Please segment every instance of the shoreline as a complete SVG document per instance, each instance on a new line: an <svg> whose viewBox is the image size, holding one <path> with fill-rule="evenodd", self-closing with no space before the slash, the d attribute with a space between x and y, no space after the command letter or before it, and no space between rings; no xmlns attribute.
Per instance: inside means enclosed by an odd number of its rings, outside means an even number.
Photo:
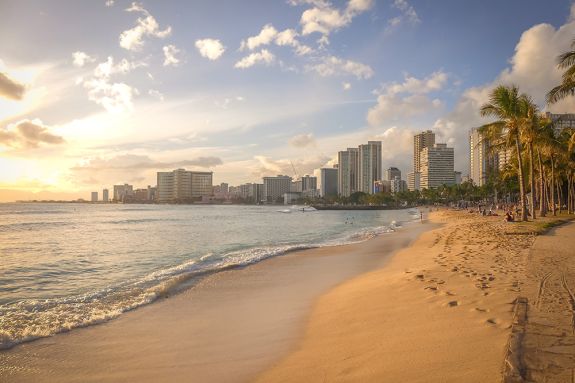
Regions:
<svg viewBox="0 0 575 383"><path fill-rule="evenodd" d="M390 254L412 242L419 232L429 228L429 224L422 225L416 221L389 235L384 234L360 243L351 244L298 251L232 270L219 272L203 278L198 284L167 299L162 299L133 311L125 313L111 321L28 342L0 352L0 376L4 375L11 381L114 381L120 379L158 381L184 380L186 374L203 375L210 381L248 380L291 349L299 336L315 300L331 288L353 277L382 266L390 258ZM210 355L189 355L200 350ZM214 373L214 365L220 365L220 371ZM170 375L163 374L169 364ZM124 361L118 366L117 359ZM51 373L39 375L40 371Z"/></svg>

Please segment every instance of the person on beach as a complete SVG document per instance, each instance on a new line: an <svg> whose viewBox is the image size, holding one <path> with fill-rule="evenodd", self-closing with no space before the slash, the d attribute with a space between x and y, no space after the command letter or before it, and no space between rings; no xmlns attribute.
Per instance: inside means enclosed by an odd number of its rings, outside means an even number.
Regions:
<svg viewBox="0 0 575 383"><path fill-rule="evenodd" d="M423 214L424 213L420 212L420 220L422 224L423 222Z"/></svg>
<svg viewBox="0 0 575 383"><path fill-rule="evenodd" d="M507 222L514 222L514 220L513 213L511 211L507 211L506 213L505 220Z"/></svg>

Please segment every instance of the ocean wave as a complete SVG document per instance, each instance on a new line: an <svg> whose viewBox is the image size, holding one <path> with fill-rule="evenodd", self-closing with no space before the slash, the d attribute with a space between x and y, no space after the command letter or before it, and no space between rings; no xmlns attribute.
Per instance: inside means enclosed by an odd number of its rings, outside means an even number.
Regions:
<svg viewBox="0 0 575 383"><path fill-rule="evenodd" d="M58 298L19 301L0 305L0 349L7 349L21 343L82 327L98 324L115 318L126 312L153 302L159 298L173 294L195 282L197 278L224 270L247 266L275 256L279 256L296 251L320 247L341 245L360 242L394 231L389 225L359 229L342 237L318 243L281 244L273 246L257 246L228 252L221 254L207 253L200 257L169 267L153 271L139 278L129 280L89 293L73 296Z"/></svg>

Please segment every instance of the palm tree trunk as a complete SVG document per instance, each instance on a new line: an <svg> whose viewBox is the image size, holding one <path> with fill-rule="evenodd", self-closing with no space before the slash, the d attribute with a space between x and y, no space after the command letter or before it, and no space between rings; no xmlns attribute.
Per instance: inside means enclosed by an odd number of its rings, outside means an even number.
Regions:
<svg viewBox="0 0 575 383"><path fill-rule="evenodd" d="M559 176L557 180L557 184L558 204L558 208L559 214L561 214L564 197L563 192L563 187L562 189L563 183Z"/></svg>
<svg viewBox="0 0 575 383"><path fill-rule="evenodd" d="M556 207L555 192L555 186L554 157L552 153L551 158L551 183L550 181L551 207L553 215L554 216L556 216L556 210L555 205Z"/></svg>
<svg viewBox="0 0 575 383"><path fill-rule="evenodd" d="M534 162L533 143L529 141L529 147L528 145L530 160L529 158L530 164L529 163L530 181L530 195L531 193L530 207L531 215L533 220L536 219L536 215L535 210L536 212L535 203L535 190L534 167Z"/></svg>
<svg viewBox="0 0 575 383"><path fill-rule="evenodd" d="M545 181L544 170L540 151L538 150L537 150L539 166L540 184L539 202L540 210L540 216L545 218L547 210L546 201L546 192Z"/></svg>
<svg viewBox="0 0 575 383"><path fill-rule="evenodd" d="M521 154L521 145L518 133L515 138L516 147L518 163L518 174L520 190L521 217L521 221L527 221L526 195L525 190L525 184L524 179L523 166Z"/></svg>

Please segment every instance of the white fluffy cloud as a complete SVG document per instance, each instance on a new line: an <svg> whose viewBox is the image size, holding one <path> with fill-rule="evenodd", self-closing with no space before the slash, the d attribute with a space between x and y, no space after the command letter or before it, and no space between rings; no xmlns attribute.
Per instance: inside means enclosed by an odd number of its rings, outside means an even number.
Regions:
<svg viewBox="0 0 575 383"><path fill-rule="evenodd" d="M380 90L376 91L378 95L377 104L368 110L367 119L370 126L379 126L387 122L395 120L409 118L433 111L440 111L444 104L437 98L428 97L428 93L439 91L445 87L448 81L448 75L440 70L422 79L407 75L404 76L404 81L400 83L395 82L383 85Z"/></svg>
<svg viewBox="0 0 575 383"><path fill-rule="evenodd" d="M133 110L133 98L139 93L137 89L130 86L122 82L112 82L112 76L116 74L125 74L141 66L145 66L145 63L135 62L131 62L125 59L115 64L113 57L108 57L106 61L99 64L95 69L92 77L83 82L83 86L88 90L88 98L98 104L104 107L107 111L115 113L124 112L128 112Z"/></svg>
<svg viewBox="0 0 575 383"><path fill-rule="evenodd" d="M181 60L176 57L180 52L180 50L174 45L171 44L163 47L164 59L163 65L166 66L175 66L179 65L180 61Z"/></svg>
<svg viewBox="0 0 575 383"><path fill-rule="evenodd" d="M163 30L159 29L159 25L155 18L139 3L133 1L132 5L125 11L132 12L137 12L142 13L145 17L139 17L137 20L136 26L121 33L119 40L122 48L133 51L139 51L144 46L144 37L150 37L165 38L171 34L171 27L169 26Z"/></svg>
<svg viewBox="0 0 575 383"><path fill-rule="evenodd" d="M96 59L81 51L77 51L72 54L73 61L73 65L78 67L82 67L88 63L94 62L95 60Z"/></svg>
<svg viewBox="0 0 575 383"><path fill-rule="evenodd" d="M370 9L374 5L374 0L349 0L345 8L341 9L334 8L329 2L311 2L314 6L302 13L300 21L302 28L302 35L308 35L314 33L319 33L327 36L333 31L337 30L350 24L354 17Z"/></svg>
<svg viewBox="0 0 575 383"><path fill-rule="evenodd" d="M195 45L199 52L201 56L209 59L210 60L216 60L222 56L225 51L225 47L219 40L207 38L205 39L196 40Z"/></svg>
<svg viewBox="0 0 575 383"><path fill-rule="evenodd" d="M282 31L278 31L272 24L266 24L262 29L258 35L247 38L246 40L242 40L240 50L253 50L259 47L274 44L278 46L288 46L293 48L297 55L305 55L313 52L313 48L301 43L298 39L299 35L297 31L293 29L286 29Z"/></svg>
<svg viewBox="0 0 575 383"><path fill-rule="evenodd" d="M360 79L367 79L373 76L373 69L369 66L355 61L342 59L334 56L328 56L323 58L321 62L316 64L307 66L307 71L313 71L324 77L333 76L352 75Z"/></svg>
<svg viewBox="0 0 575 383"><path fill-rule="evenodd" d="M248 68L259 63L263 63L264 64L269 65L275 60L275 56L266 49L263 49L259 52L252 53L247 56L243 58L234 65L235 68L244 69Z"/></svg>
<svg viewBox="0 0 575 383"><path fill-rule="evenodd" d="M314 170L321 167L331 160L329 157L321 155L316 157L304 159L296 160L285 159L275 160L265 156L255 156L256 163L252 167L252 177L259 178L266 176L272 176L280 174L290 175L295 178L294 167L300 176L306 174L313 174Z"/></svg>

